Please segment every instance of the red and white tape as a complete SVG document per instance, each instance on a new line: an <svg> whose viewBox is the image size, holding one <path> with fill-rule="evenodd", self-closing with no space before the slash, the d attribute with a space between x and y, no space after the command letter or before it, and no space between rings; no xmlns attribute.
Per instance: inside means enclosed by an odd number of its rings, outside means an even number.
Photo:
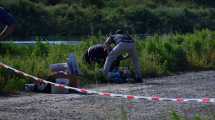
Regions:
<svg viewBox="0 0 215 120"><path fill-rule="evenodd" d="M4 68L9 69L20 75L22 75L26 77L30 78L36 81L50 84L63 89L69 89L74 90L81 93L90 94L95 94L100 96L115 97L125 98L129 100L146 100L159 102L160 101L173 101L177 103L195 102L197 102L205 104L211 103L215 103L215 98L207 98L209 97L201 98L166 98L158 96L148 96L150 97L144 96L140 96L128 95L118 94L102 92L95 91L86 89L82 89L73 87L67 86L60 84L55 83L39 78L26 73L18 70L7 65L2 63L0 63L0 69L1 67Z"/></svg>

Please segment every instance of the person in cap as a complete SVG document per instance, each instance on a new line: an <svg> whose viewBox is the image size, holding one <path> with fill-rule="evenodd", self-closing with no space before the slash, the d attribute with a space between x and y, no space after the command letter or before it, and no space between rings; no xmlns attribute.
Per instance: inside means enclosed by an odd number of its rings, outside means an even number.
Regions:
<svg viewBox="0 0 215 120"><path fill-rule="evenodd" d="M16 21L14 17L2 7L0 7L0 23L3 27L2 31L0 33L0 40L4 39L5 38L13 32L14 32L15 28L15 21Z"/></svg>
<svg viewBox="0 0 215 120"><path fill-rule="evenodd" d="M133 82L139 83L143 82L142 81L141 69L136 50L134 41L131 37L131 36L125 33L121 30L118 30L114 33L116 34L111 35L106 39L105 44L106 47L110 47L113 44L116 46L111 50L106 59L103 69L104 75L108 78L110 77L109 72L111 65L117 58L117 56L119 56L123 54L124 53L128 53L128 56L131 58L134 65L135 71L135 81Z"/></svg>

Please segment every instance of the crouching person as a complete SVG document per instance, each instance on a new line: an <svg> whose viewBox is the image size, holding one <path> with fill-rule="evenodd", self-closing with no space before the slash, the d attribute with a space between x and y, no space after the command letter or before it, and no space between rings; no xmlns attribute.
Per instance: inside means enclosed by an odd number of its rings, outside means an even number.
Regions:
<svg viewBox="0 0 215 120"><path fill-rule="evenodd" d="M106 59L109 53L112 49L111 47L106 47L106 45L104 44L97 44L95 45L94 45L89 48L88 49L85 53L83 57L83 61L87 64L92 65L98 64L98 65L103 67ZM128 56L124 56L120 55L121 56L117 56L116 60L113 61L110 67L109 72L112 73L110 77L109 82L118 83L123 83L127 82L125 75L123 75L123 73L120 69L120 64L121 60L124 60L128 58Z"/></svg>
<svg viewBox="0 0 215 120"><path fill-rule="evenodd" d="M100 66L104 66L105 61L108 55L112 48L111 47L107 48L104 44L97 44L93 46L92 46L84 53L83 60L86 64L92 65L99 64ZM110 72L114 70L115 69L119 68L120 62L120 61L128 58L128 56L117 56L116 60L113 61L109 70L110 70Z"/></svg>
<svg viewBox="0 0 215 120"><path fill-rule="evenodd" d="M133 82L139 83L143 82L142 81L141 69L136 50L134 41L130 36L126 34L121 30L117 30L114 35L110 35L106 40L105 43L106 47L110 47L113 43L115 46L110 52L108 55L103 68L104 75L109 79L110 77L110 73L109 73L111 65L116 59L116 58L124 53L128 53L128 56L131 57L133 63L135 68L135 81Z"/></svg>

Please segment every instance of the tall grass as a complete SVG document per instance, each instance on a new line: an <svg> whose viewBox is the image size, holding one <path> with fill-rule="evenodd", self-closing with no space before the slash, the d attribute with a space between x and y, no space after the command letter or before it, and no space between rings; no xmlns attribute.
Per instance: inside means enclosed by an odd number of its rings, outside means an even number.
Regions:
<svg viewBox="0 0 215 120"><path fill-rule="evenodd" d="M142 64L143 74L159 75L172 73L180 71L197 70L203 70L214 69L215 67L215 43L214 39L215 35L212 31L205 30L200 32L196 32L193 34L180 35L178 34L174 35L154 36L151 38L146 39L143 41L138 41L138 45L140 53L140 60Z"/></svg>
<svg viewBox="0 0 215 120"><path fill-rule="evenodd" d="M160 36L156 35L152 37L143 39L136 38L136 42L143 75L146 76L154 76L167 75L173 73L194 70L204 70L215 69L215 32L206 30L202 31L198 31L192 34L181 35L177 34L166 35ZM1 62L5 63L26 72L40 77L45 78L49 75L49 64L64 62L67 62L67 59L70 53L74 53L77 57L82 73L84 73L84 78L87 79L85 82L90 83L97 81L98 82L105 81L101 74L99 66L87 66L82 60L83 53L92 45L103 42L104 37L100 35L91 37L86 40L83 40L80 45L53 45L43 44L39 42L34 46L18 46L13 44L1 45L0 52L0 58ZM2 69L0 71L1 76L1 80L0 85L2 86L0 89L5 89L5 87L11 87L6 84L12 84L11 80L17 79L13 76L8 79L8 72ZM121 63L122 66L129 65L128 67L133 68L132 64L128 64L131 60L126 60Z"/></svg>

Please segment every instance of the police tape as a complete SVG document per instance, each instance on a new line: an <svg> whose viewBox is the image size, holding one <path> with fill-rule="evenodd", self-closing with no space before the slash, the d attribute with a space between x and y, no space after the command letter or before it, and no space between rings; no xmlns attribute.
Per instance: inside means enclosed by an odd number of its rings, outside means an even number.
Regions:
<svg viewBox="0 0 215 120"><path fill-rule="evenodd" d="M182 97L174 98L168 98L157 96L141 96L129 95L117 94L105 92L101 92L85 89L81 88L77 88L60 84L55 83L39 78L26 73L11 67L5 64L1 63L0 64L0 69L1 67L4 68L9 69L20 75L30 78L40 83L45 83L50 84L63 89L67 89L74 90L81 93L88 94L93 94L101 96L112 97L116 97L125 98L129 100L146 100L159 102L160 101L173 101L177 103L197 102L205 104L211 103L215 103L215 98L207 98L209 97L201 98L180 98Z"/></svg>

